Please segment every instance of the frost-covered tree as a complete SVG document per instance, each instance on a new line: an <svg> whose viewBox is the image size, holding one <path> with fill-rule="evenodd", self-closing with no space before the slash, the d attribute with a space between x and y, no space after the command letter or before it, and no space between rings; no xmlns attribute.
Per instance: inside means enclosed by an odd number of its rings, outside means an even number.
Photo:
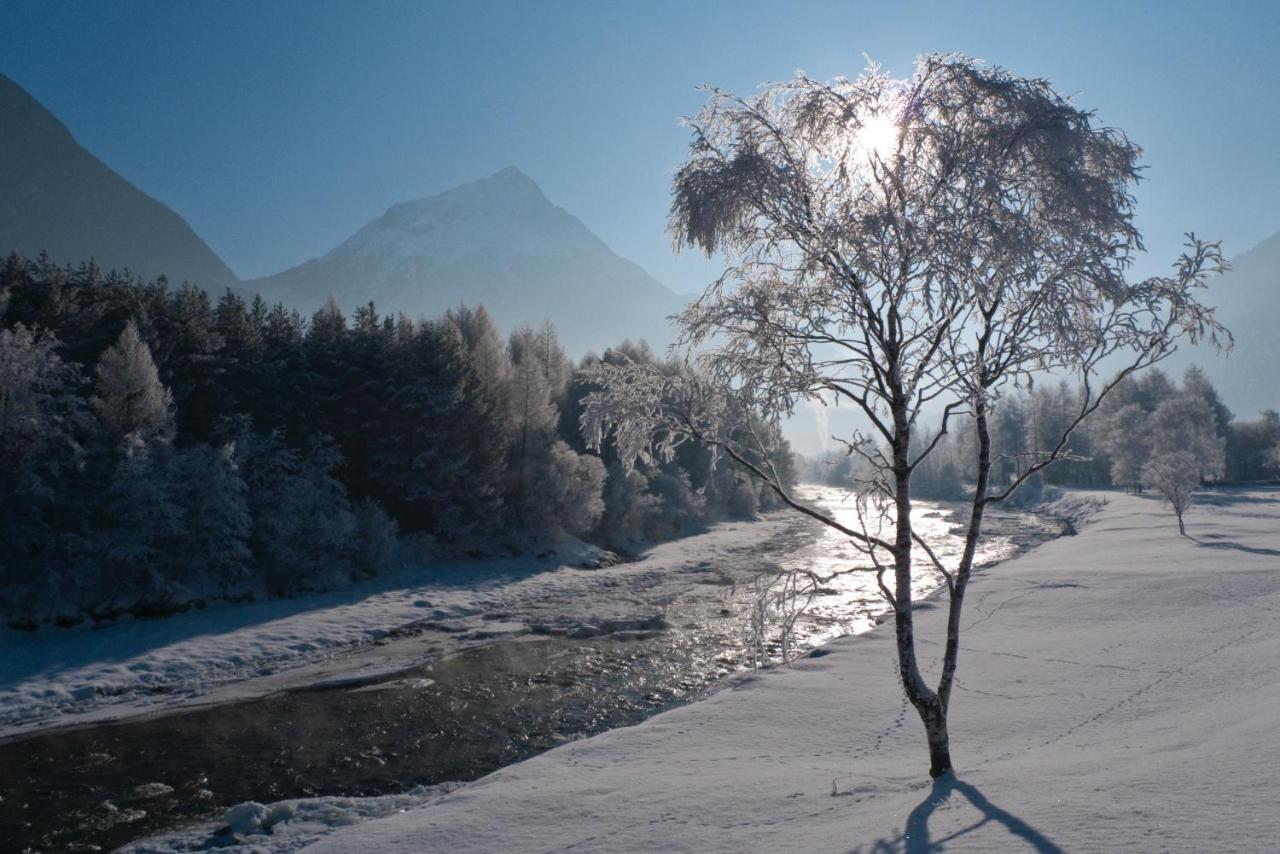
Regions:
<svg viewBox="0 0 1280 854"><path fill-rule="evenodd" d="M607 467L604 495L604 510L599 521L597 535L599 540L609 548L621 550L631 549L648 541L649 522L659 510L660 499L649 491L649 480L640 470L616 463Z"/></svg>
<svg viewBox="0 0 1280 854"><path fill-rule="evenodd" d="M1280 472L1280 420L1280 414L1273 410L1263 410L1257 419L1235 421L1230 425L1227 435L1227 458L1228 464L1227 479L1235 481L1249 481L1275 478Z"/></svg>
<svg viewBox="0 0 1280 854"><path fill-rule="evenodd" d="M547 375L547 367L536 335L526 327L512 334L510 344L513 431L512 448L513 461L518 468L532 455L540 454L548 444L557 427L558 413L553 397L552 378Z"/></svg>
<svg viewBox="0 0 1280 854"><path fill-rule="evenodd" d="M558 405L561 403L572 376L572 368L559 342L556 330L550 322L546 322L536 329L525 325L512 333L509 346L512 363L516 365L530 359L538 365L549 389L552 401Z"/></svg>
<svg viewBox="0 0 1280 854"><path fill-rule="evenodd" d="M1204 482L1220 479L1225 472L1225 439L1217 432L1214 409L1193 384L1177 396L1163 402L1150 419L1151 449L1150 456L1142 471L1143 483L1159 492L1169 504L1176 516L1180 534L1187 535L1183 515L1192 505L1194 491Z"/></svg>
<svg viewBox="0 0 1280 854"><path fill-rule="evenodd" d="M476 446L492 439L470 435L496 429L489 420L494 410L488 401L468 396L471 385L467 346L460 330L448 321L425 323L400 331L389 359L393 390L382 411L381 429L374 436L372 476L379 495L409 531L424 531L450 542L468 538L481 521L492 518L500 504L494 461L488 457L473 462Z"/></svg>
<svg viewBox="0 0 1280 854"><path fill-rule="evenodd" d="M856 80L815 81L801 74L746 99L717 89L695 119L689 160L676 174L670 227L678 244L724 255L726 271L680 318L684 344L705 348L690 371L668 375L641 364L602 366L594 379L604 388L588 398L585 428L596 445L611 437L624 461L668 457L687 441L707 443L757 476L789 506L839 531L862 549L893 613L903 692L924 723L934 777L952 768L947 718L958 660L963 602L986 509L1071 451L1071 435L1118 381L1098 378L1103 361L1127 352L1120 376L1164 358L1181 335L1215 337L1221 330L1194 293L1222 262L1216 246L1192 238L1170 275L1130 283L1124 273L1141 242L1132 216L1140 150L1119 132L1102 126L1043 80L1025 79L964 56L923 56L909 80L894 80L874 67ZM891 521L885 536L840 522L794 498L768 461L751 455L759 435L737 431L744 410L781 418L801 402L835 399L861 412L868 432L846 437L847 448L867 460L874 474L862 485ZM912 475L960 417L972 421L975 439L965 478L974 484L962 556L950 567L939 562L911 526ZM1012 481L992 486L991 407L1003 388L1043 370L1077 373L1081 383L1074 410L1063 431L1023 451ZM911 584L919 560L943 572L950 596L946 635L935 683L929 684L917 655ZM927 443L916 437L925 409L942 412L941 427Z"/></svg>
<svg viewBox="0 0 1280 854"><path fill-rule="evenodd" d="M248 424L241 422L235 434L235 457L247 486L252 526L249 545L269 591L277 595L287 595L349 576L356 521L344 489L333 473L341 458L331 446L319 441L302 450L289 447L278 430L263 434L252 432Z"/></svg>
<svg viewBox="0 0 1280 854"><path fill-rule="evenodd" d="M1139 492L1144 482L1142 472L1151 455L1150 415L1138 403L1129 403L1111 412L1100 426L1102 442L1111 461L1110 474L1112 483L1134 493Z"/></svg>
<svg viewBox="0 0 1280 854"><path fill-rule="evenodd" d="M37 588L49 581L47 561L58 532L52 513L66 502L64 490L68 476L78 469L84 454L78 435L85 419L84 403L78 392L82 379L80 367L63 361L57 353L58 340L19 324L12 329L0 329L0 605L13 609L17 600L40 596Z"/></svg>
<svg viewBox="0 0 1280 854"><path fill-rule="evenodd" d="M252 556L248 545L252 529L247 488L232 443L219 446L197 445L180 452L177 464L179 475L179 493L184 519L184 533L178 557L184 584L195 590L207 581L217 593L240 588L252 575Z"/></svg>
<svg viewBox="0 0 1280 854"><path fill-rule="evenodd" d="M1202 399L1212 413L1214 432L1221 437L1226 438L1234 415L1222 400L1212 382L1200 367L1193 365L1188 367L1184 373L1181 395Z"/></svg>
<svg viewBox="0 0 1280 854"><path fill-rule="evenodd" d="M136 325L130 320L115 343L104 352L98 361L92 406L105 430L117 441L133 433L146 440L162 437L171 432L173 423L173 399L168 389L162 384L149 347L140 337Z"/></svg>
<svg viewBox="0 0 1280 854"><path fill-rule="evenodd" d="M605 467L598 457L577 453L562 441L556 440L548 448L536 468L527 499L526 519L531 534L555 538L562 535L581 536L592 530L598 522L604 510L603 490L605 481Z"/></svg>
<svg viewBox="0 0 1280 854"><path fill-rule="evenodd" d="M88 609L98 613L145 604L150 606L163 605L177 596L181 582L178 555L185 533L185 516L180 493L184 485L172 451L164 443L148 442L137 432L128 432L119 447L119 458L106 490L105 525L96 533L100 575L89 591Z"/></svg>

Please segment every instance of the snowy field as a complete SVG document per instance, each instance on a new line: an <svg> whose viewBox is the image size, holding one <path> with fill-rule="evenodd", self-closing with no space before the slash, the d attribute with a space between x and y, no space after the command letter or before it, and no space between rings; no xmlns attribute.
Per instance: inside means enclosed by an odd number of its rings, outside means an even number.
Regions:
<svg viewBox="0 0 1280 854"><path fill-rule="evenodd" d="M958 777L930 784L921 724L903 704L894 672L892 632L886 628L836 641L794 666L739 677L710 699L654 717L643 724L563 746L416 807L319 838L306 850L319 852L670 851L1221 851L1276 851L1280 833L1274 786L1279 753L1274 713L1280 698L1280 493L1276 492L1242 492L1208 497L1187 519L1196 541L1178 537L1172 516L1153 499L1118 495L1078 536L1059 539L979 576L971 589L951 731ZM933 659L945 620L942 608L924 606L917 626L925 661ZM295 850L301 840L286 833L246 837L261 850ZM174 850L196 841L189 836L137 850Z"/></svg>
<svg viewBox="0 0 1280 854"><path fill-rule="evenodd" d="M581 554L518 559L457 562L397 573L369 584L324 594L246 604L223 604L159 620L128 620L103 628L43 629L33 634L0 627L0 738L58 725L92 723L202 704L232 701L301 687L372 680L468 645L521 634L536 624L558 632L617 618L641 619L661 615L662 604L690 586L690 577L718 565L744 561L773 539L811 540L810 527L788 511L758 521L722 523L706 533L654 547L639 560L601 569L583 569L573 565L596 556L591 547L580 546Z"/></svg>

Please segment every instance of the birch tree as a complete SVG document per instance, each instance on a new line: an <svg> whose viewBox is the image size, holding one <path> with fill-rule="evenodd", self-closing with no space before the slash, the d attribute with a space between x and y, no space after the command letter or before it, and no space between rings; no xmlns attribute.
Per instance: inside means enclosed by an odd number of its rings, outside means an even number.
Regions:
<svg viewBox="0 0 1280 854"><path fill-rule="evenodd" d="M1184 514L1193 504L1193 493L1203 482L1217 480L1225 474L1225 439L1215 429L1217 418L1214 408L1196 385L1188 385L1181 394L1162 403L1150 419L1150 431L1153 437L1150 456L1142 471L1143 482L1163 496L1176 516L1180 535L1187 536Z"/></svg>
<svg viewBox="0 0 1280 854"><path fill-rule="evenodd" d="M705 108L691 120L690 156L674 177L670 229L677 247L723 254L725 272L678 319L691 368L668 375L638 364L601 365L594 379L602 389L587 398L583 427L592 444L614 440L624 461L671 455L684 441L704 442L757 477L788 506L835 529L861 549L892 612L902 688L924 725L933 777L951 770L948 711L959 658L961 615L985 512L1047 466L1071 455L1070 436L1121 378L1168 355L1181 337L1218 339L1225 333L1195 295L1222 262L1217 245L1188 236L1187 250L1168 275L1131 282L1125 273L1143 244L1133 219L1140 150L1118 130L1104 127L1042 80L1027 79L960 55L921 57L910 79L895 80L873 66L855 80L816 81L800 73L749 98L712 88ZM888 524L848 526L798 499L753 445L756 435L730 429L747 409L778 420L804 401L853 406L865 427L843 438L846 450L867 464L862 491L877 501ZM976 441L965 474L974 486L960 559L945 566L913 529L911 478L958 418L971 419ZM1077 374L1082 388L1066 428L1046 445L1019 451L1010 483L992 486L991 416L1004 390L1045 370ZM934 682L927 681L917 653L911 582L922 563L943 573L949 595L945 642ZM940 413L941 428L921 442L918 426L924 413ZM1103 362L1120 370L1104 380Z"/></svg>

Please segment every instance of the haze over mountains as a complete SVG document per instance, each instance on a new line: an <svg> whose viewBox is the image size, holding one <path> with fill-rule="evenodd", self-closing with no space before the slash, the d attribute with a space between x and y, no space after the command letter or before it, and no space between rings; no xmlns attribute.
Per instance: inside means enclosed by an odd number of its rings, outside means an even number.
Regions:
<svg viewBox="0 0 1280 854"><path fill-rule="evenodd" d="M1192 347L1184 345L1170 361L1167 370L1180 371L1188 364L1199 364L1213 381L1223 399L1239 418L1252 419L1264 408L1280 409L1280 378L1276 375L1280 364L1280 236L1279 232L1231 260L1231 271L1210 282L1205 301L1218 307L1217 317L1232 333L1235 345L1229 353L1217 355L1206 345Z"/></svg>
<svg viewBox="0 0 1280 854"><path fill-rule="evenodd" d="M33 257L43 250L60 263L76 263L92 258L104 269L125 269L148 279L165 274L173 284L191 280L217 295L230 286L310 313L332 294L347 311L372 300L383 313L402 312L411 317L434 316L459 303L484 304L505 331L525 322L553 321L571 355L599 351L626 338L646 340L659 349L672 338L666 321L685 301L633 263L617 255L580 220L548 200L534 181L513 167L434 196L398 204L325 255L275 275L243 283L177 213L122 178L76 142L66 127L15 82L0 74L0 254L14 250ZM1274 369L1280 356L1280 237L1280 233L1233 259L1233 270L1210 285L1207 301L1220 306L1219 317L1236 336L1235 351L1221 358L1204 348L1185 348L1164 367L1175 374L1188 364L1201 363L1235 413L1246 418L1278 403Z"/></svg>
<svg viewBox="0 0 1280 854"><path fill-rule="evenodd" d="M615 254L577 218L549 202L533 180L513 167L432 197L396 205L328 254L273 276L242 283L180 216L121 177L78 144L66 127L18 84L0 74L0 252L15 251L32 258L44 250L58 263L78 263L92 258L104 269L126 269L147 279L166 274L173 285L190 280L217 295L229 286L310 313L332 295L349 311L373 299L383 313L403 313L413 318L437 315L456 304L485 305L505 331L523 323L552 322L573 357L630 339L645 339L658 350L672 339L665 317L680 309L684 301L637 265Z"/></svg>
<svg viewBox="0 0 1280 854"><path fill-rule="evenodd" d="M332 294L347 311L367 302L414 317L436 315L460 303L483 303L504 330L524 322L553 321L570 352L599 351L628 337L664 346L672 338L665 318L680 309L684 300L655 280L637 265L615 254L575 216L549 202L535 182L512 166L491 176L424 199L397 204L324 256L278 274L247 283L272 301L277 299L306 310L317 308Z"/></svg>

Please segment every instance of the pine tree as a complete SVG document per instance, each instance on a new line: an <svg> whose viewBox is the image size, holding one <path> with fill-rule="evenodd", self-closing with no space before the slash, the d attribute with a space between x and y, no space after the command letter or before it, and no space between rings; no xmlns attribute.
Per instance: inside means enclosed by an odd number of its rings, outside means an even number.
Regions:
<svg viewBox="0 0 1280 854"><path fill-rule="evenodd" d="M179 457L178 465L185 534L182 541L178 563L184 584L195 587L207 579L219 593L238 588L251 577L252 559L248 544L251 528L247 488L236 459L234 445L229 443L218 447L199 445L185 449Z"/></svg>
<svg viewBox="0 0 1280 854"><path fill-rule="evenodd" d="M114 345L104 352L97 365L95 390L92 405L103 427L114 440L119 441L131 434L136 434L145 441L170 436L173 426L173 396L161 383L149 347L141 340L136 325L130 319Z"/></svg>
<svg viewBox="0 0 1280 854"><path fill-rule="evenodd" d="M101 573L93 593L90 609L98 612L166 603L177 594L181 571L177 558L185 531L183 510L179 497L180 473L176 470L173 452L163 443L145 441L139 431L130 431L120 443L120 456L107 488L105 511L107 523L99 532L97 549L101 557Z"/></svg>
<svg viewBox="0 0 1280 854"><path fill-rule="evenodd" d="M50 563L57 540L77 516L70 496L76 493L77 478L84 456L84 447L79 438L86 421L83 402L77 392L82 380L79 367L62 361L57 352L58 341L17 324L13 329L0 329L0 610L25 619L50 577Z"/></svg>

